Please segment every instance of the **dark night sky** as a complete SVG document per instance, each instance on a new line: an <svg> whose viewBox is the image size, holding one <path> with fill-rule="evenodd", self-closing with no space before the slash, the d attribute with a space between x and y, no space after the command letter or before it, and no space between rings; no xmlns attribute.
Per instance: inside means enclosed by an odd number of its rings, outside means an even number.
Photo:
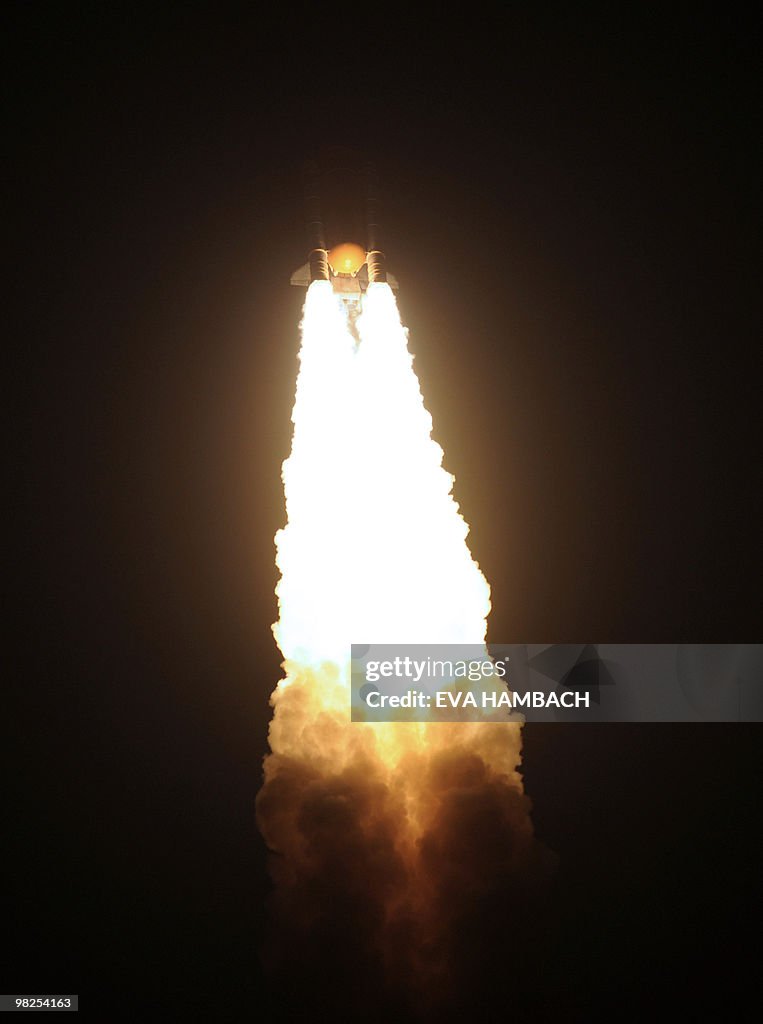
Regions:
<svg viewBox="0 0 763 1024"><path fill-rule="evenodd" d="M730 12L592 17L569 11L543 26L522 14L459 14L450 23L322 6L309 24L295 7L276 18L222 4L143 14L127 5L13 5L4 12L10 147L7 400L9 591L15 641L10 669L5 814L5 991L78 991L107 1020L106 1000L119 1000L133 1021L151 1004L191 1019L238 1019L273 1005L255 964L268 878L253 813L279 656L268 628L276 615L273 534L283 521L280 463L288 453L301 295L287 281L306 254L298 169L320 145L349 145L377 162L385 188L385 244L427 403L494 599L493 641L752 641L760 639L759 251L753 202L760 178L753 24ZM761 792L757 727L536 727L525 729L526 781L539 837L559 855L559 936L548 950L547 1012L581 1020L634 988L644 999L664 986L692 1003L707 980L732 1001L742 986L761 849L754 842Z"/></svg>

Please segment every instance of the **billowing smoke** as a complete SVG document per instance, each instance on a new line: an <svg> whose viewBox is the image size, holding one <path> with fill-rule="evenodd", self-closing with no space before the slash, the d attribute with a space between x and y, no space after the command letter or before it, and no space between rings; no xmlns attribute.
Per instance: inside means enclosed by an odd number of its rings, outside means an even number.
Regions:
<svg viewBox="0 0 763 1024"><path fill-rule="evenodd" d="M257 804L259 826L272 853L274 935L267 957L281 979L308 978L316 999L374 1018L407 1006L436 1007L448 1002L475 971L480 937L502 928L517 935L522 908L542 871L519 773L521 733L518 723L350 723L349 643L483 643L491 591L465 541L469 530L452 495L453 478L442 467L442 449L431 439L432 421L425 408L393 294L386 284L370 284L355 338L328 282L310 286L304 313L291 454L283 470L288 523L277 535L279 619L273 630L284 657L285 675L272 696L274 710L264 782Z"/></svg>

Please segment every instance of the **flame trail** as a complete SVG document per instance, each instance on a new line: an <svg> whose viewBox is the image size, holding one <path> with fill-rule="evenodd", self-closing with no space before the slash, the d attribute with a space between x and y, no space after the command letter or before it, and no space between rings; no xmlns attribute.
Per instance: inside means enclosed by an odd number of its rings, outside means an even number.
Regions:
<svg viewBox="0 0 763 1024"><path fill-rule="evenodd" d="M310 286L304 312L292 450L283 468L288 523L277 535L279 619L273 630L284 657L285 676L275 690L264 785L258 797L258 822L274 858L276 917L283 934L281 960L312 957L329 942L346 971L337 966L337 983L351 971L359 986L369 966L388 988L431 990L452 978L465 921L478 905L525 872L534 850L528 807L519 773L521 733L517 723L351 723L349 719L349 643L483 643L491 592L465 541L469 530L452 495L453 477L442 468L443 451L431 437L432 421L425 408L393 294L386 284L370 284L358 326L358 345L328 282Z"/></svg>

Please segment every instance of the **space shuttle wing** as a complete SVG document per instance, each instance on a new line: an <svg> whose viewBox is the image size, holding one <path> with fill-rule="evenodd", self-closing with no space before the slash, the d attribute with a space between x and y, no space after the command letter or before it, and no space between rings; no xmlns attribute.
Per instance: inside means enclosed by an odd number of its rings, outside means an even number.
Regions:
<svg viewBox="0 0 763 1024"><path fill-rule="evenodd" d="M307 288L310 283L310 270L309 263L305 263L304 265L296 269L292 274L290 280L290 284L294 286Z"/></svg>

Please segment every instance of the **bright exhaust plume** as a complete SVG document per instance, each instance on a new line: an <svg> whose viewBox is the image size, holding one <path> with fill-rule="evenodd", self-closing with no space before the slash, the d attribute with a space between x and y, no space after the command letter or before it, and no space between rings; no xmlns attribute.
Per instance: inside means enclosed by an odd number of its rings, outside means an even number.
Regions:
<svg viewBox="0 0 763 1024"><path fill-rule="evenodd" d="M360 342L357 347L329 283L317 282L308 289L295 405L292 452L283 469L288 524L276 536L280 617L274 633L286 660L312 666L328 661L345 666L349 661L349 642L397 643L480 642L485 638L490 601L488 585L466 546L467 526L451 493L454 478L442 468L443 449L431 438L432 420L425 408L392 291L386 284L371 284L357 325Z"/></svg>
<svg viewBox="0 0 763 1024"><path fill-rule="evenodd" d="M288 524L276 535L279 615L273 631L284 657L284 677L275 690L264 785L258 797L258 822L273 857L276 926L282 936L277 957L281 965L329 941L359 962L366 956L379 965L390 988L445 991L444 979L451 976L462 923L478 902L525 874L535 842L519 773L521 731L518 723L351 723L349 709L350 643L483 643L490 606L490 588L467 546L468 527L452 494L453 478L442 466L443 451L435 441L393 294L387 284L370 284L354 337L344 310L327 281L310 285L304 310L291 454L282 467Z"/></svg>

